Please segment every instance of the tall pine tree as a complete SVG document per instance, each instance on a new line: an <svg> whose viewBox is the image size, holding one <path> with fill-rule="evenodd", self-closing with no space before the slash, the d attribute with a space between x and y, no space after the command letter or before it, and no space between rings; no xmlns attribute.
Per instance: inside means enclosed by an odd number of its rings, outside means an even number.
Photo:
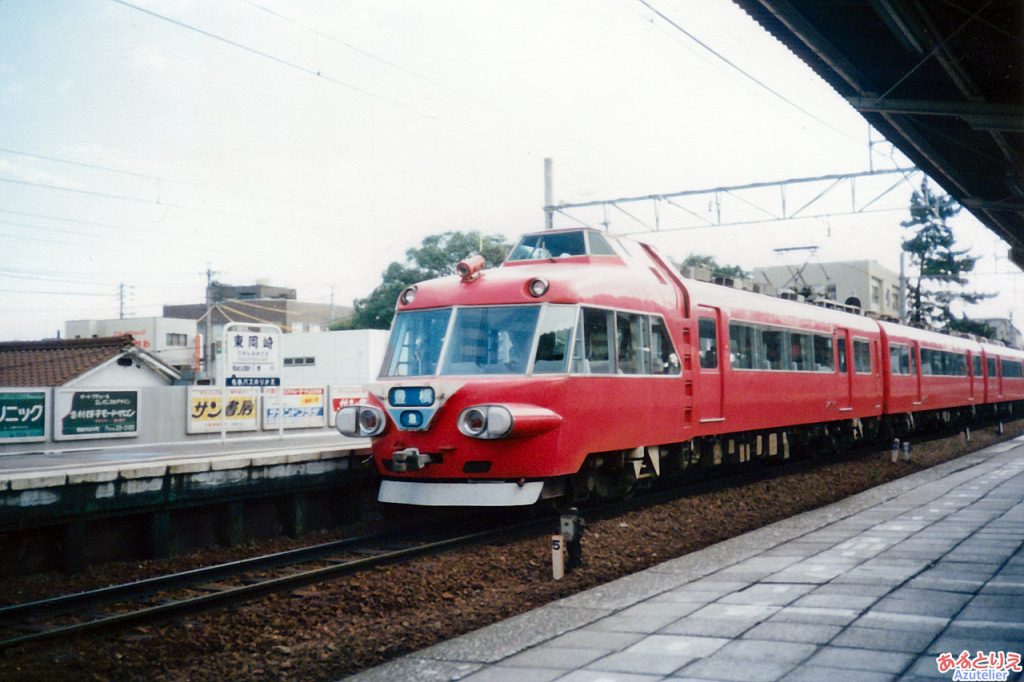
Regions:
<svg viewBox="0 0 1024 682"><path fill-rule="evenodd" d="M909 287L908 298L908 321L917 327L991 335L992 330L988 325L968 319L963 312L959 317L952 310L954 303L973 304L994 295L966 291L962 288L969 283L965 276L973 270L978 258L968 255L969 249L954 249L955 237L947 222L962 209L951 196L935 194L924 178L919 191L914 191L910 203L910 219L901 223L902 227L912 230L912 235L902 241L902 249L909 254L918 275Z"/></svg>

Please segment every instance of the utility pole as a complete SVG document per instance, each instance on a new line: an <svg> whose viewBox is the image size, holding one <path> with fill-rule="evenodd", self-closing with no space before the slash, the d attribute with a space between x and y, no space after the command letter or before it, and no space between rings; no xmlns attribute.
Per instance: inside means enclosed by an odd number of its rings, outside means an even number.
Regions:
<svg viewBox="0 0 1024 682"><path fill-rule="evenodd" d="M119 319L123 320L125 316L124 312L125 304L125 285L123 281L119 285Z"/></svg>
<svg viewBox="0 0 1024 682"><path fill-rule="evenodd" d="M207 281L206 286L206 304L205 327L205 333L203 357L203 366L206 372L207 378L214 379L213 365L214 349L214 342L212 338L212 288L213 276L220 273L212 270L210 262L208 263L205 273Z"/></svg>
<svg viewBox="0 0 1024 682"><path fill-rule="evenodd" d="M545 204L544 208L545 214L545 229L553 229L553 162L551 158L544 158L544 176Z"/></svg>

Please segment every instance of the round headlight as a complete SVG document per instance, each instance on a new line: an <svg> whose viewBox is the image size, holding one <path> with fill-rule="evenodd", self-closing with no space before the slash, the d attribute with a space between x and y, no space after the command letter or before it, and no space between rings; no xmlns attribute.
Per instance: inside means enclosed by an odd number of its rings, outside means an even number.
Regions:
<svg viewBox="0 0 1024 682"><path fill-rule="evenodd" d="M404 305L408 305L413 302L416 296L416 286L410 286L403 290L399 298L400 302Z"/></svg>
<svg viewBox="0 0 1024 682"><path fill-rule="evenodd" d="M548 291L549 285L548 281L540 276L531 280L528 285L528 290L530 295L536 298L543 296Z"/></svg>
<svg viewBox="0 0 1024 682"><path fill-rule="evenodd" d="M371 433L379 428L381 420L378 414L375 410L363 409L359 413L358 418L359 426L362 431L366 433Z"/></svg>
<svg viewBox="0 0 1024 682"><path fill-rule="evenodd" d="M459 423L460 431L467 435L474 436L480 435L486 427L487 423L486 415L482 409L478 408L470 408L462 413Z"/></svg>

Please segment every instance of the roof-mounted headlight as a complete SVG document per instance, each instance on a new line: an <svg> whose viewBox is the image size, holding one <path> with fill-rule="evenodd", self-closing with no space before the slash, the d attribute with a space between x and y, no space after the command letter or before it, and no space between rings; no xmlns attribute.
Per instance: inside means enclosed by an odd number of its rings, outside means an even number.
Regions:
<svg viewBox="0 0 1024 682"><path fill-rule="evenodd" d="M544 295L549 290L549 283L544 277L536 277L529 281L527 288L529 294L534 298L538 298Z"/></svg>
<svg viewBox="0 0 1024 682"><path fill-rule="evenodd" d="M416 285L412 285L403 290L399 297L399 300L402 305L408 305L412 303L416 297L417 289Z"/></svg>
<svg viewBox="0 0 1024 682"><path fill-rule="evenodd" d="M352 405L343 407L338 411L335 424L336 428L343 436L358 438L374 437L380 435L386 427L386 418L384 412L378 408L366 405Z"/></svg>
<svg viewBox="0 0 1024 682"><path fill-rule="evenodd" d="M512 432L514 424L513 418L509 409L500 405L480 405L464 409L458 419L457 424L461 433L469 437L484 439L497 439L506 437Z"/></svg>

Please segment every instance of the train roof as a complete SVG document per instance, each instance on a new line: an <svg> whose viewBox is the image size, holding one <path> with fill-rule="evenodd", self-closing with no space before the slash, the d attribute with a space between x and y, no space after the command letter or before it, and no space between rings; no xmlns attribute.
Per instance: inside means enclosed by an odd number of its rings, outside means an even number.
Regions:
<svg viewBox="0 0 1024 682"><path fill-rule="evenodd" d="M981 342L980 345L986 354L1019 359L1024 359L1024 350L999 345L987 342Z"/></svg>
<svg viewBox="0 0 1024 682"><path fill-rule="evenodd" d="M916 328L889 322L880 321L879 324L885 334L891 337L898 337L902 339L917 341L923 344L956 350L968 350L976 352L980 350L983 345L973 339L949 335L938 332Z"/></svg>

